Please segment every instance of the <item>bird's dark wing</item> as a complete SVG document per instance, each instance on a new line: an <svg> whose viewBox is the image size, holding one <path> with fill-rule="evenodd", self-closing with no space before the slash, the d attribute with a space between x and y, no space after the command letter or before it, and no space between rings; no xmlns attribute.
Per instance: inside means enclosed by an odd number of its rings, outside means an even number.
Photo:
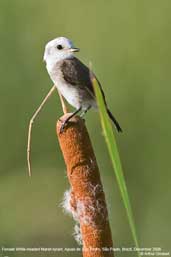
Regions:
<svg viewBox="0 0 171 257"><path fill-rule="evenodd" d="M95 97L93 86L90 77L90 72L89 68L85 65L79 60L75 57L73 58L63 60L61 68L61 70L63 74L64 79L69 83L74 86L74 85L78 85L88 92L94 99ZM98 80L97 80L103 96L105 102L106 104L105 96L101 86Z"/></svg>
<svg viewBox="0 0 171 257"><path fill-rule="evenodd" d="M75 57L73 58L63 60L61 66L61 70L63 74L64 79L69 83L74 86L79 85L80 88L82 88L87 91L89 95L95 99L95 95L92 83L90 77L90 72L89 68L76 58ZM119 124L108 108L106 102L104 93L100 83L96 77L96 79L97 81L102 94L108 115L115 125L118 131L121 132L122 130Z"/></svg>

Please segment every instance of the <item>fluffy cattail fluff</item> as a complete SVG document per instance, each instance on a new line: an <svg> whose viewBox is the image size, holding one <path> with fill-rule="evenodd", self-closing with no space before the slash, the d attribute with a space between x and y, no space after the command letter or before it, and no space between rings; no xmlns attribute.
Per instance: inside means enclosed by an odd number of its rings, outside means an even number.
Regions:
<svg viewBox="0 0 171 257"><path fill-rule="evenodd" d="M71 189L70 189L66 191L65 191L63 199L61 205L65 213L69 214L69 215L73 216L72 213L70 202L71 198Z"/></svg>
<svg viewBox="0 0 171 257"><path fill-rule="evenodd" d="M73 235L76 241L79 245L82 245L82 237L80 228L80 224L78 223L76 223L74 228L74 232Z"/></svg>
<svg viewBox="0 0 171 257"><path fill-rule="evenodd" d="M74 229L73 235L75 239L79 245L82 245L82 238L80 230L80 226L77 212L75 207L73 203L75 199L74 200L74 196L71 189L70 189L66 191L65 191L62 203L61 204L62 208L63 207L64 212L68 214L73 217L73 218L76 222Z"/></svg>

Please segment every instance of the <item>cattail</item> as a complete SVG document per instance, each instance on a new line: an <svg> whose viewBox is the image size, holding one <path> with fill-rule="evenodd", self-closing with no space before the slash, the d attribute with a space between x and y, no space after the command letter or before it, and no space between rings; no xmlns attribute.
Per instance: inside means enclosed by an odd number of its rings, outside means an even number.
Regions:
<svg viewBox="0 0 171 257"><path fill-rule="evenodd" d="M67 191L65 195L65 200L63 204L67 210L67 211L71 213L76 222L75 231L75 236L78 242L82 241L83 249L83 257L105 257L107 256L114 257L112 239L108 216L107 208L103 188L100 177L100 175L92 145L87 131L84 120L77 116L76 116L71 119L62 133L60 131L62 123L70 114L66 113L57 121L57 134L59 142L67 168L67 175L71 186L71 190Z"/></svg>

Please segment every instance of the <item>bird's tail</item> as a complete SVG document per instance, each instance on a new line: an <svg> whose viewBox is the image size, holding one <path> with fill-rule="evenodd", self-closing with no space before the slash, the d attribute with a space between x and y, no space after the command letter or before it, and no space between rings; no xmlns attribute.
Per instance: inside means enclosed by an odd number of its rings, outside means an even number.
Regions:
<svg viewBox="0 0 171 257"><path fill-rule="evenodd" d="M107 111L108 115L114 124L118 132L122 132L122 130L119 124L113 115L107 107Z"/></svg>

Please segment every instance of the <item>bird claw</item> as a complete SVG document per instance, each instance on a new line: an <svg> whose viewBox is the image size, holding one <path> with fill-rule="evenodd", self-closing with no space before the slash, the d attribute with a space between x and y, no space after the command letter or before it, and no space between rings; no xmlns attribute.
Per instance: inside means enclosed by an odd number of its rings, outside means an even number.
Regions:
<svg viewBox="0 0 171 257"><path fill-rule="evenodd" d="M66 126L66 122L63 122L60 129L60 134L63 133L64 130Z"/></svg>
<svg viewBox="0 0 171 257"><path fill-rule="evenodd" d="M85 121L85 120L81 115L80 118L81 118L84 123Z"/></svg>

